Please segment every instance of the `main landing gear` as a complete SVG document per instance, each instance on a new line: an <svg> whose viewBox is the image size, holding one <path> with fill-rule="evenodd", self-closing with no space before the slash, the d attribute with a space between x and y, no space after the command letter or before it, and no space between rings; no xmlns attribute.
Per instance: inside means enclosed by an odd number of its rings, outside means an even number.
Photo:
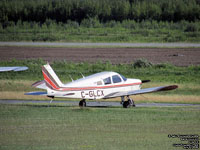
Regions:
<svg viewBox="0 0 200 150"><path fill-rule="evenodd" d="M125 102L125 98L123 95L121 98L121 104L122 104L124 108L135 107L135 103L134 103L133 99L132 99L128 96L127 95L127 99ZM82 99L79 103L79 106L82 107L86 107L86 99Z"/></svg>
<svg viewBox="0 0 200 150"><path fill-rule="evenodd" d="M131 99L128 95L127 98L126 102L124 97L125 96L121 97L121 104L122 104L124 108L133 107L135 107L135 103L134 103L133 99Z"/></svg>
<svg viewBox="0 0 200 150"><path fill-rule="evenodd" d="M79 106L82 107L86 107L86 101L87 100L83 99L79 102Z"/></svg>

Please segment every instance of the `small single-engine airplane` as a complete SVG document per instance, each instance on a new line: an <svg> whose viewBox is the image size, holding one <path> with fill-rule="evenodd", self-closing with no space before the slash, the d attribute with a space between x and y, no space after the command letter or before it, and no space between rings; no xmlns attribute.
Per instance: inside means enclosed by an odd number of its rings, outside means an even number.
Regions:
<svg viewBox="0 0 200 150"><path fill-rule="evenodd" d="M12 71L16 71L14 72L19 71L23 71L28 69L28 67L24 66L15 66L13 67L0 67L0 72Z"/></svg>
<svg viewBox="0 0 200 150"><path fill-rule="evenodd" d="M98 73L79 79L66 84L63 84L53 70L49 64L47 64L42 67L42 71L44 78L44 80L36 82L32 86L43 89L47 90L47 92L33 92L25 93L25 95L45 95L52 98L56 97L73 98L82 99L79 103L80 108L81 107L85 107L86 105L86 99L92 100L99 99L106 99L118 97L121 97L121 103L125 109L126 108L131 106L135 106L134 101L128 96L133 95L134 95L154 92L172 90L177 88L179 86L175 85L165 86L149 88L141 89L142 82L143 83L151 81L149 80L144 80L142 81L138 79L125 78L124 76L119 74L115 72L102 72ZM126 98L128 100L125 100L125 96ZM50 103L51 103L53 99L52 99Z"/></svg>

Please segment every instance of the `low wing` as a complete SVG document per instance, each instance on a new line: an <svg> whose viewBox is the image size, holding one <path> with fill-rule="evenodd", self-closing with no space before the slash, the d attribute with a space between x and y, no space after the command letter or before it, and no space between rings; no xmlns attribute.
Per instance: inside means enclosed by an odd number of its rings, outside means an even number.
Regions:
<svg viewBox="0 0 200 150"><path fill-rule="evenodd" d="M44 80L40 81L38 81L32 84L32 87L43 89L47 90L47 88L46 84Z"/></svg>
<svg viewBox="0 0 200 150"><path fill-rule="evenodd" d="M178 88L178 86L176 85L171 85L169 86L164 86L158 87L148 88L137 90L125 92L115 92L105 96L104 98L106 99L107 98L121 97L122 96L135 95L149 93L155 92L164 91L172 90Z"/></svg>
<svg viewBox="0 0 200 150"><path fill-rule="evenodd" d="M0 72L13 71L23 71L28 69L29 68L25 66L21 67L15 66L17 67L0 67Z"/></svg>
<svg viewBox="0 0 200 150"><path fill-rule="evenodd" d="M30 92L23 94L26 95L41 95L46 96L47 94L47 92L44 92L38 91L36 92Z"/></svg>

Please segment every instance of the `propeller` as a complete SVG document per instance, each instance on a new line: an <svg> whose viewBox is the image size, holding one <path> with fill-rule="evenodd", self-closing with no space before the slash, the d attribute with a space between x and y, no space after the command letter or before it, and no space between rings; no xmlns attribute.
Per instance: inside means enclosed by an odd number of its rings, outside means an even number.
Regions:
<svg viewBox="0 0 200 150"><path fill-rule="evenodd" d="M151 81L150 80L142 80L142 83L146 83Z"/></svg>

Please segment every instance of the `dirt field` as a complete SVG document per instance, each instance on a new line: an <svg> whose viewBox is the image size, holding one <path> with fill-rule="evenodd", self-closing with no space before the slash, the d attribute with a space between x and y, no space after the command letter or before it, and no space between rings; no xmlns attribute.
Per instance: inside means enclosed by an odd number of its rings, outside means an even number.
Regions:
<svg viewBox="0 0 200 150"><path fill-rule="evenodd" d="M95 62L100 60L104 62L108 60L114 64L119 63L132 63L136 60L140 58L144 58L151 62L156 64L160 63L164 63L168 62L178 66L200 65L200 48L57 48L35 47L21 47L15 46L17 47L2 46L0 49L0 60L10 60L14 58L17 59L31 59L42 58L47 61L62 60L70 61L75 62L81 62L86 61L91 62Z"/></svg>

